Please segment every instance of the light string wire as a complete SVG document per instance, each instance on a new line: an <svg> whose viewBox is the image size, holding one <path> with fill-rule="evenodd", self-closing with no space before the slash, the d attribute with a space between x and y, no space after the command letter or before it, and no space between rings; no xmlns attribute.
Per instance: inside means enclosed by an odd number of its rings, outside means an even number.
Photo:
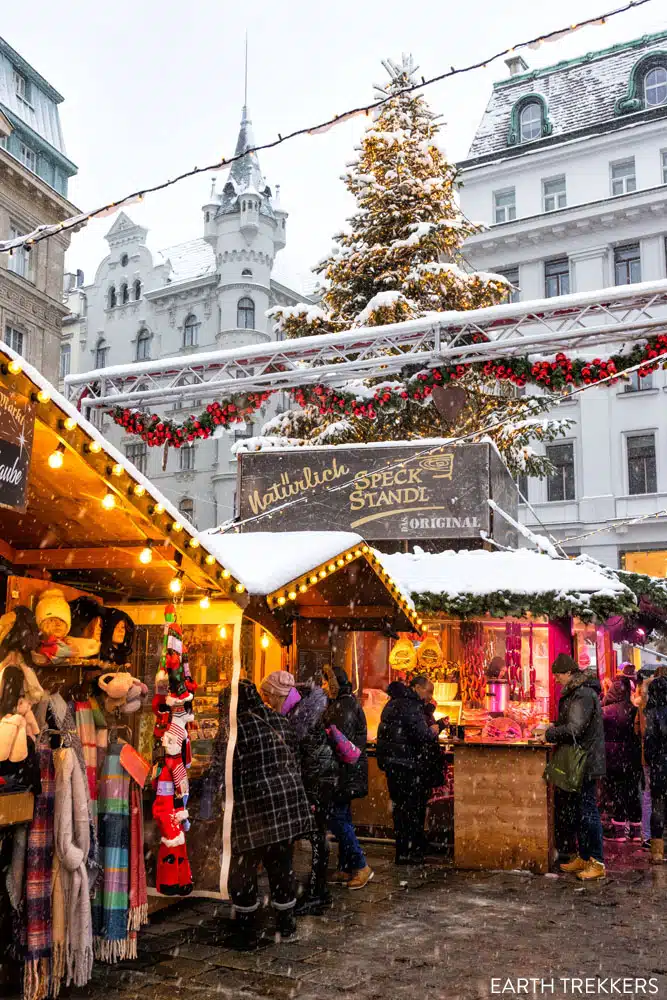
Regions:
<svg viewBox="0 0 667 1000"><path fill-rule="evenodd" d="M298 137L320 134L345 121L363 114L367 115L403 94L409 94L450 78L483 68L503 57L524 48L535 47L544 42L559 40L566 35L587 26L604 25L611 18L647 4L653 0L630 0L626 4L604 13L515 44L476 62L460 68L453 67L437 75L406 86L385 97L349 110L340 115L336 115L318 124L297 129L285 135L278 133L277 139L252 147L244 152L228 157L224 157L209 165L190 169L170 179L127 195L87 213L82 213L53 225L41 225L31 232L9 240L0 241L0 252L10 252L24 246L28 248L39 242L81 226L91 219L114 213L123 206L142 201L146 195L161 191L192 177L228 166L248 155L275 148Z"/></svg>
<svg viewBox="0 0 667 1000"><path fill-rule="evenodd" d="M501 429L512 424L512 420L502 420L498 419L481 428L456 437L443 439L441 443L413 454L409 458L401 460L383 467L383 472L398 470L416 459L429 456L447 447L455 446L466 441L479 439L491 431ZM278 506L247 518L229 523L216 529L220 533L225 533L230 530L238 531L241 526L271 517L293 506L314 500L318 502L317 497L306 495L298 498L287 500ZM592 388L600 386L613 380L621 380L625 375L644 367L651 362L644 360L620 372L611 374L595 382L588 383L571 390L565 394L552 394L552 407L557 407L578 394ZM332 493L354 486L357 476L334 486L319 486L315 487L319 495L326 493ZM549 530L543 525L545 531L550 534ZM551 537L557 545L558 540Z"/></svg>

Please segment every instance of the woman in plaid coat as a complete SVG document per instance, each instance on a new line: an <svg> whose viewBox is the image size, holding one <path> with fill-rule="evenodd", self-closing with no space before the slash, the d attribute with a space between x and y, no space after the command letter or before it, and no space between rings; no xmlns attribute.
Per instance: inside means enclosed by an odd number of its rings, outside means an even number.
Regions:
<svg viewBox="0 0 667 1000"><path fill-rule="evenodd" d="M267 707L251 681L240 680L237 715L237 739L233 764L232 858L229 879L229 888L237 923L234 944L244 950L257 947L256 917L259 906L257 879L260 862L267 873L278 931L284 939L295 934L294 908L296 903L295 882L292 867L292 846L295 839L309 836L312 828L312 816L302 781L295 735L287 720ZM221 694L219 703L220 727L214 750L212 772L220 786L224 786L225 757L229 733L229 710L231 689L227 688Z"/></svg>

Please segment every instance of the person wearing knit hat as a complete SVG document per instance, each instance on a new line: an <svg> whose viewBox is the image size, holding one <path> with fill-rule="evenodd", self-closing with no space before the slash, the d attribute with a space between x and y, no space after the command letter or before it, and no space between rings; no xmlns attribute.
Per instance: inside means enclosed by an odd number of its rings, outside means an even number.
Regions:
<svg viewBox="0 0 667 1000"><path fill-rule="evenodd" d="M49 587L42 592L35 608L35 616L38 626L43 634L63 640L69 633L71 626L71 610L62 590L54 587Z"/></svg>
<svg viewBox="0 0 667 1000"><path fill-rule="evenodd" d="M293 675L286 671L280 670L271 672L263 681L260 690L263 700L274 710L284 715L301 699L295 687L295 680Z"/></svg>

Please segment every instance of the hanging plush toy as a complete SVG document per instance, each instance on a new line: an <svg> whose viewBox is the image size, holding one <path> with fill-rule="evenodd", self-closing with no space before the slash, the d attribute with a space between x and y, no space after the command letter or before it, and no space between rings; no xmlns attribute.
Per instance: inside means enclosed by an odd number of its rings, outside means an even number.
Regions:
<svg viewBox="0 0 667 1000"><path fill-rule="evenodd" d="M176 619L175 607L168 605L165 610L165 627L161 662L156 678L153 710L156 717L153 782L156 795L153 807L153 816L160 831L161 839L157 860L156 887L161 894L186 896L194 889L185 841L185 834L189 828L187 806L189 790L187 770L192 760L187 725L193 721L192 706L196 685L191 676L186 652L183 647L182 630Z"/></svg>

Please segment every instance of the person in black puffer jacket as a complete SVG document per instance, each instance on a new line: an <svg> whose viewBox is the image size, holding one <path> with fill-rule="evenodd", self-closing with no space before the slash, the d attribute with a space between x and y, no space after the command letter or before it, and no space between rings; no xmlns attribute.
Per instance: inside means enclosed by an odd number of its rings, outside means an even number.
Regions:
<svg viewBox="0 0 667 1000"><path fill-rule="evenodd" d="M352 691L352 686L344 670L338 667L326 667L325 674L329 688L330 702L324 720L326 726L335 725L361 752L356 764L342 764L339 784L334 797L334 802L329 821L329 828L339 843L338 869L329 880L335 884L344 884L351 889L361 889L373 876L373 871L367 863L366 858L357 838L352 820L351 801L356 798L364 798L368 793L368 763L366 751L367 733L366 719L362 708Z"/></svg>
<svg viewBox="0 0 667 1000"><path fill-rule="evenodd" d="M399 681L393 681L386 690L390 700L383 708L377 736L377 765L386 773L389 795L392 803L396 848L396 865L422 863L424 856L424 827L428 797L437 780L437 770L440 757L438 743L438 724L428 725L423 700L418 691L418 685L407 686Z"/></svg>
<svg viewBox="0 0 667 1000"><path fill-rule="evenodd" d="M574 660L565 654L558 654L552 666L552 671L562 686L559 701L558 721L546 730L545 741L558 744L575 744L584 749L587 753L582 789L577 793L562 793L571 802L566 811L573 816L579 852L569 862L561 864L561 870L576 873L578 878L584 880L602 878L606 874L603 859L603 833L597 802L597 779L604 777L606 769L604 727L599 695L601 690L595 670L580 671Z"/></svg>
<svg viewBox="0 0 667 1000"><path fill-rule="evenodd" d="M625 840L627 833L632 839L641 840L641 810L640 789L641 767L641 743L634 724L637 710L631 701L632 685L629 676L617 676L603 702L603 718L606 748L606 784L612 811L612 837L616 840Z"/></svg>
<svg viewBox="0 0 667 1000"><path fill-rule="evenodd" d="M323 723L323 717L328 705L327 695L321 687L314 683L295 686L293 675L285 671L275 671L266 677L261 686L262 699L273 709L283 715L291 725L297 739L303 784L311 807L315 827L311 835L312 861L308 888L297 901L296 915L318 914L332 901L326 886L328 858L327 825L340 775L340 768Z"/></svg>
<svg viewBox="0 0 667 1000"><path fill-rule="evenodd" d="M651 864L661 864L664 859L665 804L667 796L667 677L656 676L648 687L645 716L644 754L650 777L651 807L650 829L651 837Z"/></svg>

